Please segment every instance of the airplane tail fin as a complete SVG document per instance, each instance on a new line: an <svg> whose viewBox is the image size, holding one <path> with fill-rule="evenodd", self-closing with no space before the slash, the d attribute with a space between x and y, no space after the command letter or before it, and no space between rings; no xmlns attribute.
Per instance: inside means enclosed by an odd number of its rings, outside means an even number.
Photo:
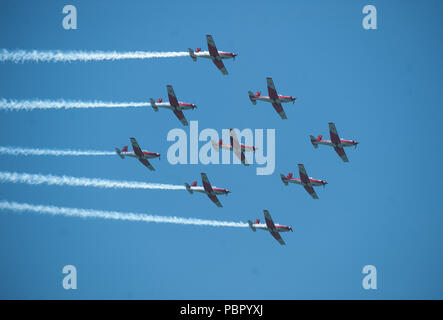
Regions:
<svg viewBox="0 0 443 320"><path fill-rule="evenodd" d="M256 232L256 229L253 225L252 221L250 220L248 220L249 227L251 228L253 232Z"/></svg>
<svg viewBox="0 0 443 320"><path fill-rule="evenodd" d="M150 101L151 105L155 112L159 111L158 110L158 107L157 107L155 102L154 99L150 98Z"/></svg>
<svg viewBox="0 0 443 320"><path fill-rule="evenodd" d="M190 185L187 183L185 183L186 189L190 194L193 194L193 190L192 190Z"/></svg>
<svg viewBox="0 0 443 320"><path fill-rule="evenodd" d="M194 52L191 48L188 48L189 54L192 59L194 62L197 61L197 57Z"/></svg>
<svg viewBox="0 0 443 320"><path fill-rule="evenodd" d="M120 149L116 147L115 149L116 153L120 156L121 159L124 159L124 155L122 154Z"/></svg>
<svg viewBox="0 0 443 320"><path fill-rule="evenodd" d="M219 143L218 145L215 141L211 140L211 143L213 147L216 152L219 152Z"/></svg>
<svg viewBox="0 0 443 320"><path fill-rule="evenodd" d="M288 183L286 177L282 174L280 174L282 182L287 186L288 186Z"/></svg>
<svg viewBox="0 0 443 320"><path fill-rule="evenodd" d="M250 91L248 91L249 97L249 98L254 106L255 104L256 106L256 100L254 94Z"/></svg>
<svg viewBox="0 0 443 320"><path fill-rule="evenodd" d="M310 135L310 139L312 144L314 147L314 148L318 148L318 145L317 140L314 136Z"/></svg>

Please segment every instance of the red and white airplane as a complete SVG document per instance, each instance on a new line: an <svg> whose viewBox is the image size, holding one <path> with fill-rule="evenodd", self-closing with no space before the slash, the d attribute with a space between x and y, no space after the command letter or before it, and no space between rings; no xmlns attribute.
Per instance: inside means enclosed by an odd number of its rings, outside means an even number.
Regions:
<svg viewBox="0 0 443 320"><path fill-rule="evenodd" d="M308 176L303 164L298 164L300 178L293 178L293 174L289 173L286 178L282 173L281 175L281 179L287 187L288 183L293 183L297 184L302 185L305 189L314 199L318 199L318 197L313 188L315 186L324 186L328 183L327 182L323 180L314 179Z"/></svg>
<svg viewBox="0 0 443 320"><path fill-rule="evenodd" d="M255 106L257 100L271 103L274 108L279 115L283 119L288 119L282 107L281 103L286 103L291 102L295 103L296 98L291 96L278 95L272 78L267 77L267 82L268 92L269 96L262 96L260 90L254 94L250 91L248 93L251 101Z"/></svg>
<svg viewBox="0 0 443 320"><path fill-rule="evenodd" d="M184 126L188 126L188 123L182 111L182 110L186 110L198 108L195 104L180 102L178 101L173 89L172 85L167 85L167 90L168 94L169 102L161 102L163 101L162 97L155 102L152 98L150 100L152 108L157 112L159 107L169 109L173 111L173 112L181 122Z"/></svg>
<svg viewBox="0 0 443 320"><path fill-rule="evenodd" d="M223 144L223 140L221 138L218 143L218 145L215 141L211 140L212 145L214 149L218 152L221 149L228 150L232 150L237 157L241 160L242 164L248 166L244 152L253 152L257 150L257 147L253 146L247 146L239 143L238 139L235 133L235 130L231 128L230 131L230 144Z"/></svg>
<svg viewBox="0 0 443 320"><path fill-rule="evenodd" d="M332 146L336 152L344 162L349 162L346 154L343 148L353 146L357 148L358 142L354 140L350 140L340 139L338 134L334 123L329 123L330 140L322 139L322 135L319 135L316 139L314 136L310 135L311 142L316 149L319 144L325 145Z"/></svg>
<svg viewBox="0 0 443 320"><path fill-rule="evenodd" d="M222 60L227 59L235 59L237 54L229 52L222 52L217 50L215 43L211 35L206 35L207 42L208 46L208 52L202 52L200 48L196 48L195 52L190 48L188 49L190 56L194 62L197 61L197 58L204 58L211 59L218 69L225 75L229 74L228 73L224 65Z"/></svg>
<svg viewBox="0 0 443 320"><path fill-rule="evenodd" d="M285 243L281 237L279 233L281 232L285 232L292 231L292 227L279 225L280 224L274 224L274 223L270 214L268 210L264 210L264 215L266 224L260 224L260 220L258 218L254 223L248 219L248 223L250 227L254 232L258 229L265 230L269 231L272 236L282 245L285 245Z"/></svg>
<svg viewBox="0 0 443 320"><path fill-rule="evenodd" d="M160 153L150 152L141 149L135 138L130 138L131 143L134 151L132 152L128 151L128 146L124 146L121 150L117 148L115 148L116 152L123 160L125 156L128 157L134 157L138 159L138 160L152 171L156 170L154 168L147 159L157 158L157 156L160 160Z"/></svg>
<svg viewBox="0 0 443 320"><path fill-rule="evenodd" d="M218 207L222 207L222 205L218 199L216 195L226 195L231 192L227 189L222 188L218 188L214 186L211 186L211 185L206 174L207 173L201 173L203 187L199 186L197 186L197 182L195 181L190 185L187 183L185 183L186 189L191 195L194 192L206 193L210 200L214 202Z"/></svg>

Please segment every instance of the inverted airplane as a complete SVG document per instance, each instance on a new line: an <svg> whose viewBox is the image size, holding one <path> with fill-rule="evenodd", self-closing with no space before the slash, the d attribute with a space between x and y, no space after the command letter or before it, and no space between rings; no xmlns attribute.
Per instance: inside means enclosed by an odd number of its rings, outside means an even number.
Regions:
<svg viewBox="0 0 443 320"><path fill-rule="evenodd" d="M268 92L269 96L262 96L260 90L254 94L250 91L248 92L250 100L255 106L257 100L266 102L271 103L274 108L279 115L283 119L287 119L286 115L281 104L291 102L295 103L296 98L291 96L278 95L272 78L267 77L267 82Z"/></svg>
<svg viewBox="0 0 443 320"><path fill-rule="evenodd" d="M228 73L224 65L222 60L229 59L234 59L238 55L234 53L218 51L216 47L215 43L211 35L206 35L207 42L208 46L208 52L201 52L201 48L197 48L194 52L191 48L188 49L190 56L194 62L197 61L197 58L202 58L211 59L216 66L222 73L222 74L227 75Z"/></svg>
<svg viewBox="0 0 443 320"><path fill-rule="evenodd" d="M285 232L292 231L292 227L279 225L280 224L274 224L274 223L270 214L268 210L264 210L264 215L266 224L260 224L260 220L258 218L254 223L248 219L248 223L250 227L254 232L258 229L265 230L269 231L272 236L282 245L286 245L284 241L281 237L279 233L281 232Z"/></svg>
<svg viewBox="0 0 443 320"><path fill-rule="evenodd" d="M124 146L121 151L119 148L115 148L117 154L123 159L126 157L134 157L138 159L141 163L147 167L152 171L156 170L155 169L150 163L147 159L157 158L157 156L160 160L160 153L151 152L147 151L141 149L135 138L130 138L131 144L132 144L133 152L128 151L128 146Z"/></svg>
<svg viewBox="0 0 443 320"><path fill-rule="evenodd" d="M322 135L320 135L316 138L312 135L310 136L311 142L316 149L319 144L330 146L332 146L341 159L345 162L349 162L346 154L343 148L353 146L357 148L358 142L354 140L350 140L340 139L338 134L334 123L329 123L330 140L322 139Z"/></svg>
<svg viewBox="0 0 443 320"><path fill-rule="evenodd" d="M218 188L214 186L211 186L211 185L207 177L206 173L201 173L201 175L203 187L199 186L197 186L197 182L195 181L190 185L187 183L185 183L186 189L190 194L193 194L193 192L197 192L204 193L208 196L210 200L214 202L218 207L222 207L222 205L218 199L216 195L226 195L231 192L227 189L222 188Z"/></svg>
<svg viewBox="0 0 443 320"><path fill-rule="evenodd" d="M282 173L281 175L281 179L287 187L288 183L293 183L297 184L302 185L307 192L315 199L319 199L313 188L315 186L324 186L328 183L326 181L317 179L314 179L308 176L303 164L298 164L300 178L293 178L293 174L289 173L286 178Z"/></svg>
<svg viewBox="0 0 443 320"><path fill-rule="evenodd" d="M194 109L198 107L194 104L181 102L178 101L172 86L167 84L167 90L168 94L169 102L163 102L163 99L161 98L156 101L152 98L150 99L151 105L155 112L157 112L159 107L169 109L173 111L176 116L181 122L184 126L188 126L188 123L182 111L184 110Z"/></svg>
<svg viewBox="0 0 443 320"><path fill-rule="evenodd" d="M237 157L241 160L242 164L248 166L244 152L253 152L257 150L257 147L253 146L247 146L243 144L240 144L237 137L235 133L235 130L231 128L230 131L230 144L223 144L223 140L221 138L218 143L218 145L215 141L211 140L212 145L214 149L218 152L221 149L228 150L232 150Z"/></svg>

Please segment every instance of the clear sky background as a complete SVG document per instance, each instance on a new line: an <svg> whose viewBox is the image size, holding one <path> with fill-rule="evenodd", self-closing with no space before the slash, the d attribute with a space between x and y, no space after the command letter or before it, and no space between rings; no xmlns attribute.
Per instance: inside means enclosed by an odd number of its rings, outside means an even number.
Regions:
<svg viewBox="0 0 443 320"><path fill-rule="evenodd" d="M25 112L0 112L0 145L46 148L66 148L108 150L128 144L133 135L144 148L164 154L161 161L151 161L158 171L150 172L135 160L116 157L24 157L0 156L0 170L177 184L199 180L199 172L207 172L212 183L232 190L231 196L219 198L225 207L220 209L202 194L190 195L185 191L128 190L0 184L1 199L27 203L234 221L263 218L263 209L269 209L276 222L292 226L295 232L281 234L288 245L280 246L268 233L241 228L220 228L83 219L0 212L0 298L115 299L352 299L443 298L442 201L441 141L443 57L441 1L227 1L219 3L212 1L0 1L0 48L18 49L186 51L188 47L206 49L205 34L212 34L219 50L239 53L238 59L224 62L230 74L224 77L210 61L200 60L195 64L189 57L127 61L54 64L50 63L0 64L0 97L11 99L56 99L122 101L141 101L166 96L166 84L173 84L179 100L198 104L199 110L185 112L188 120L199 120L199 128L276 128L276 170L272 176L256 176L254 167L215 165L170 165L166 160L168 130L182 127L178 120L167 110L137 109L52 110ZM254 108L248 99L247 90L265 90L267 76L273 77L279 93L299 97L295 105L284 104L288 120L282 121L269 104L259 103ZM309 134L329 136L327 122L335 122L341 137L360 141L358 149L346 149L350 162L344 164L330 147L312 148ZM283 186L278 173L297 172L297 163L304 163L310 176L329 181L325 189L317 188L320 200L313 200L299 185ZM62 29L62 7L73 3L78 9L78 31ZM67 291L62 288L62 268L69 263L78 267L78 289ZM378 268L378 290L362 289L362 268L369 263ZM362 29L362 7L367 4L377 5L378 30Z"/></svg>

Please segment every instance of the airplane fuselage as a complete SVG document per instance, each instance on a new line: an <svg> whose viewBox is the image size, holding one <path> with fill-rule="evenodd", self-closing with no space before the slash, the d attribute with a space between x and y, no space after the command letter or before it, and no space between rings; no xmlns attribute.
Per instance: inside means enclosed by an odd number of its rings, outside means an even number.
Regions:
<svg viewBox="0 0 443 320"><path fill-rule="evenodd" d="M154 106L158 107L173 110L187 110L196 108L197 107L193 104L189 103L179 102L179 105L177 106L173 106L168 102L158 102L154 104L156 105Z"/></svg>
<svg viewBox="0 0 443 320"><path fill-rule="evenodd" d="M161 155L158 153L151 152L145 151L143 151L143 158L146 159L150 159L159 157ZM125 157L131 157L138 158L140 157L133 152L127 151L125 152L121 152L120 154Z"/></svg>
<svg viewBox="0 0 443 320"><path fill-rule="evenodd" d="M325 181L311 178L309 184L305 183L299 178L289 178L284 179L289 183L293 183L305 186L307 185L316 186L321 186L326 184L326 182Z"/></svg>
<svg viewBox="0 0 443 320"><path fill-rule="evenodd" d="M218 188L213 186L212 189L216 195L221 195L228 194L229 192L229 190L222 188ZM204 188L205 187L199 186L190 186L190 190L194 192L196 192L208 194Z"/></svg>
<svg viewBox="0 0 443 320"><path fill-rule="evenodd" d="M251 152L256 150L257 148L254 146L250 146L240 145L241 150L244 152ZM232 145L226 144L219 144L218 146L224 150L231 150L233 149Z"/></svg>
<svg viewBox="0 0 443 320"><path fill-rule="evenodd" d="M277 232L287 232L292 230L292 228L287 226L283 226L276 224L275 223L275 228ZM252 224L252 227L257 229L269 231L274 231L274 230L269 229L266 224L262 224L258 223L260 224Z"/></svg>
<svg viewBox="0 0 443 320"><path fill-rule="evenodd" d="M325 145L329 146L338 147L348 147L355 146L359 143L355 142L357 141L351 140L340 139L340 143L338 144L333 143L331 140L323 139L321 140L313 141L317 144Z"/></svg>
<svg viewBox="0 0 443 320"><path fill-rule="evenodd" d="M278 99L273 99L268 96L256 96L252 97L253 99L270 103L285 103L292 102L296 100L296 98L289 96L284 96L280 95L279 94Z"/></svg>
<svg viewBox="0 0 443 320"><path fill-rule="evenodd" d="M213 56L207 51L199 51L201 52L196 52L194 53L197 58L204 58L214 60L223 60L228 59L235 58L236 54L228 52L217 52L220 54L217 56Z"/></svg>

